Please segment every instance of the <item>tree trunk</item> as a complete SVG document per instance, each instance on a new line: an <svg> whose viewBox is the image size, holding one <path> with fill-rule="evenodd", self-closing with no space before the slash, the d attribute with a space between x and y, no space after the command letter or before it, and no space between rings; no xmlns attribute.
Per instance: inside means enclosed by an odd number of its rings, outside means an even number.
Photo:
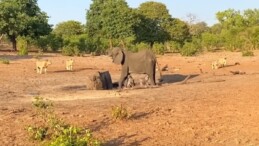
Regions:
<svg viewBox="0 0 259 146"><path fill-rule="evenodd" d="M150 42L150 47L152 50L154 43L154 42Z"/></svg>
<svg viewBox="0 0 259 146"><path fill-rule="evenodd" d="M17 44L16 37L14 36L10 36L13 48L14 51L17 51Z"/></svg>

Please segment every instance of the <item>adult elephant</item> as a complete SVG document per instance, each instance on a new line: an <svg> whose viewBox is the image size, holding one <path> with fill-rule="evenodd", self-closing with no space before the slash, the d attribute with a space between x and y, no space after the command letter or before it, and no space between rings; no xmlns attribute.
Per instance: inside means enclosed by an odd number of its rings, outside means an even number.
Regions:
<svg viewBox="0 0 259 146"><path fill-rule="evenodd" d="M122 65L121 76L119 80L119 89L121 89L123 83L127 77L129 73L136 73L143 74L147 74L151 82L151 85L156 85L155 81L156 63L156 59L155 55L152 51L147 49L145 50L140 51L136 53L133 53L129 51L121 49L122 48L113 48L109 55L112 57L113 63Z"/></svg>

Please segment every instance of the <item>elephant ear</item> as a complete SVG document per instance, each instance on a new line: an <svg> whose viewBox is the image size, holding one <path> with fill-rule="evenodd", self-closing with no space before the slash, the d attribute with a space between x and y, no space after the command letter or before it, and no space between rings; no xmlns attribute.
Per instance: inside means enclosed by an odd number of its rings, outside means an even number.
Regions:
<svg viewBox="0 0 259 146"><path fill-rule="evenodd" d="M123 58L123 54L122 50L120 50L116 51L116 53L114 55L113 62L116 64L122 64Z"/></svg>

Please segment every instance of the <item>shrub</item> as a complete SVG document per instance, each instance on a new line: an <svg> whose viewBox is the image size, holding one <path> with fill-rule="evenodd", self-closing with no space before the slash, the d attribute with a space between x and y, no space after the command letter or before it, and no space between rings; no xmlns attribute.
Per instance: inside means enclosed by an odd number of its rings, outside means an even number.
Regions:
<svg viewBox="0 0 259 146"><path fill-rule="evenodd" d="M150 45L146 43L142 42L141 43L137 43L133 49L130 51L137 52L141 50L150 48Z"/></svg>
<svg viewBox="0 0 259 146"><path fill-rule="evenodd" d="M129 118L129 114L126 108L121 105L120 106L116 106L112 107L112 116L115 120L116 119L124 120Z"/></svg>
<svg viewBox="0 0 259 146"><path fill-rule="evenodd" d="M32 105L37 109L37 113L36 116L38 116L42 119L43 123L41 123L41 126L28 126L26 130L29 132L31 138L35 140L46 140L46 145L53 146L100 146L101 142L97 139L93 137L91 131L84 129L79 128L71 125L65 124L65 122L58 118L57 117L54 113L53 108L52 110L53 105L51 101L43 99L42 97L35 97L35 101L32 102Z"/></svg>
<svg viewBox="0 0 259 146"><path fill-rule="evenodd" d="M10 63L9 59L4 58L0 58L0 62L4 64L10 64Z"/></svg>
<svg viewBox="0 0 259 146"><path fill-rule="evenodd" d="M48 128L46 127L40 127L28 126L27 131L28 131L30 135L30 139L31 138L34 140L39 140L41 141L45 139L47 135L47 132Z"/></svg>
<svg viewBox="0 0 259 146"><path fill-rule="evenodd" d="M23 55L28 55L28 45L27 41L25 37L18 37L17 40L17 46L19 50L18 55L25 56Z"/></svg>
<svg viewBox="0 0 259 146"><path fill-rule="evenodd" d="M185 43L183 47L183 48L180 49L180 54L184 56L192 56L198 53L201 49L201 47L200 40L196 39L193 39L192 42L185 42Z"/></svg>
<svg viewBox="0 0 259 146"><path fill-rule="evenodd" d="M152 50L153 50L155 54L158 54L163 55L165 52L165 48L163 44L159 43L154 43Z"/></svg>
<svg viewBox="0 0 259 146"><path fill-rule="evenodd" d="M69 46L65 46L62 50L62 54L66 56L79 56L80 55L80 51L78 47L77 46L67 45Z"/></svg>
<svg viewBox="0 0 259 146"><path fill-rule="evenodd" d="M254 55L253 51L247 50L243 51L242 52L242 56L254 56Z"/></svg>

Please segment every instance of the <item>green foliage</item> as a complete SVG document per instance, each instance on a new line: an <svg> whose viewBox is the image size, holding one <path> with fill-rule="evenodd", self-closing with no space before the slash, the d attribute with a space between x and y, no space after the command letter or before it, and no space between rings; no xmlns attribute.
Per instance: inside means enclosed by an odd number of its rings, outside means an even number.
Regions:
<svg viewBox="0 0 259 146"><path fill-rule="evenodd" d="M155 54L163 55L165 52L165 48L164 44L160 43L154 43L153 48L152 49Z"/></svg>
<svg viewBox="0 0 259 146"><path fill-rule="evenodd" d="M80 55L80 51L78 47L77 46L69 45L64 47L63 46L62 53L63 55L68 56L79 56Z"/></svg>
<svg viewBox="0 0 259 146"><path fill-rule="evenodd" d="M47 109L53 106L52 102L51 102L48 100L43 99L42 97L37 96L34 98L34 102L33 100L32 105L38 109Z"/></svg>
<svg viewBox="0 0 259 146"><path fill-rule="evenodd" d="M29 126L25 129L29 132L31 138L35 140L39 140L41 141L45 140L45 144L51 146L100 146L101 142L97 139L93 137L91 131L84 129L79 128L71 125L66 124L54 114L54 110L52 109L53 105L51 101L46 100L41 97L35 97L35 101L32 102L33 106L37 109L37 116L42 119L43 123L41 123L41 126Z"/></svg>
<svg viewBox="0 0 259 146"><path fill-rule="evenodd" d="M150 47L150 45L146 43L142 42L140 43L135 44L135 46L132 50L131 48L131 51L136 52L137 52L144 49L149 49Z"/></svg>
<svg viewBox="0 0 259 146"><path fill-rule="evenodd" d="M190 39L190 34L189 29L187 24L179 19L175 18L170 18L166 24L166 26L165 27L167 32L169 33L170 37L170 41L172 41L178 44L183 45L183 44L186 40Z"/></svg>
<svg viewBox="0 0 259 146"><path fill-rule="evenodd" d="M201 50L201 47L200 40L195 38L190 42L186 42L183 47L184 48L180 49L180 54L184 56L192 56L196 54Z"/></svg>
<svg viewBox="0 0 259 146"><path fill-rule="evenodd" d="M219 35L210 33L208 32L204 32L206 33L203 33L201 37L202 39L202 46L208 50L206 51L212 51L212 52L221 47L222 43L221 37Z"/></svg>
<svg viewBox="0 0 259 146"><path fill-rule="evenodd" d="M133 35L133 26L134 24L137 20L134 14L130 8L128 6L125 0L93 0L92 5L91 3L90 8L87 12L87 21L86 28L87 34L91 37L95 39L117 39L129 37Z"/></svg>
<svg viewBox="0 0 259 146"><path fill-rule="evenodd" d="M129 114L126 108L121 105L119 106L113 106L112 109L112 117L115 119L123 120L128 119L130 115Z"/></svg>
<svg viewBox="0 0 259 146"><path fill-rule="evenodd" d="M254 55L253 51L248 50L244 50L243 52L242 50L242 56L254 56Z"/></svg>
<svg viewBox="0 0 259 146"><path fill-rule="evenodd" d="M89 146L100 146L101 144L102 143L98 140L94 138L93 139L92 133L88 130L83 130L76 127L71 126L67 128L64 128L59 135L55 138L53 138L49 145L50 146Z"/></svg>
<svg viewBox="0 0 259 146"><path fill-rule="evenodd" d="M136 39L137 42L144 42L149 43L151 48L152 48L154 43L157 42L162 43L168 40L169 40L170 36L168 32L166 30L166 25L169 21L171 17L166 7L163 3L155 2L149 1L151 2L146 2L141 4L139 8L137 8L137 12L141 21L137 25L135 29Z"/></svg>
<svg viewBox="0 0 259 146"><path fill-rule="evenodd" d="M47 135L48 128L46 127L38 127L28 126L26 130L29 132L30 136L30 138L34 139L32 140L37 140L41 141L45 139Z"/></svg>
<svg viewBox="0 0 259 146"><path fill-rule="evenodd" d="M17 46L19 50L18 55L22 56L27 55L28 55L28 42L26 38L24 37L18 37L17 42Z"/></svg>
<svg viewBox="0 0 259 146"><path fill-rule="evenodd" d="M166 49L165 47L165 52L167 52L178 53L180 49L181 47L182 49L182 47L181 43L174 41L169 41L165 43Z"/></svg>
<svg viewBox="0 0 259 146"><path fill-rule="evenodd" d="M47 39L48 39L49 46L52 51L56 51L60 50L63 46L63 38L61 38L61 37L54 34L50 34Z"/></svg>
<svg viewBox="0 0 259 146"><path fill-rule="evenodd" d="M56 25L56 26L53 31L53 33L57 35L57 36L61 36L62 38L66 37L70 37L71 36L83 34L84 30L84 26L79 22L78 21L70 20L71 21L62 22Z"/></svg>
<svg viewBox="0 0 259 146"><path fill-rule="evenodd" d="M16 51L16 38L19 36L28 36L32 38L36 38L42 35L46 35L47 34L51 31L51 27L50 26L47 22L48 21L48 17L45 13L41 11L37 4L37 0L22 0L24 1L16 0L1 0L0 3L0 34L6 34L10 40L13 44L13 47Z"/></svg>
<svg viewBox="0 0 259 146"><path fill-rule="evenodd" d="M10 64L10 60L6 58L0 58L0 62L4 64Z"/></svg>

